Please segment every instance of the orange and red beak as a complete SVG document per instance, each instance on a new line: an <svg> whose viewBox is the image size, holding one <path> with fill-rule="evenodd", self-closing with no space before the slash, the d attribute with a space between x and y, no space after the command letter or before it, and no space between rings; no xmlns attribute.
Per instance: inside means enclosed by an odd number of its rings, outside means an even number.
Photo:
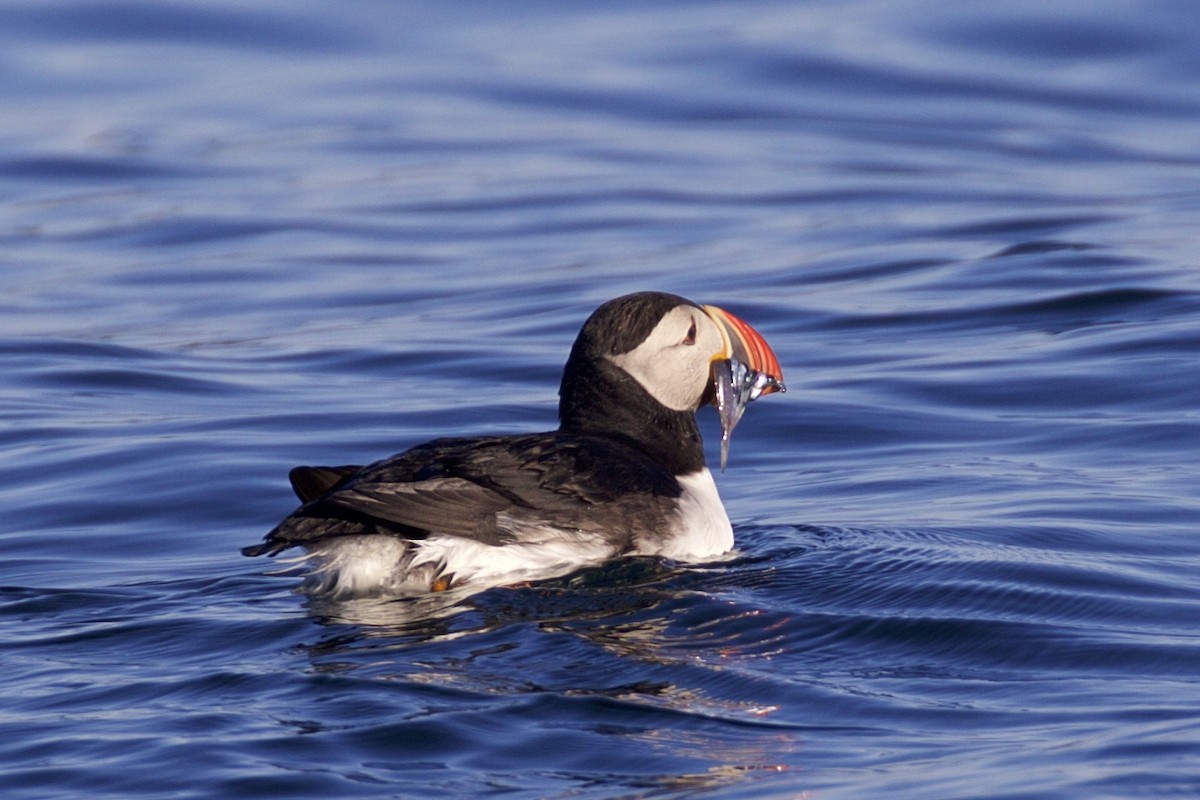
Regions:
<svg viewBox="0 0 1200 800"><path fill-rule="evenodd" d="M702 308L717 325L723 340L723 350L713 355L712 377L713 383L713 404L717 407L722 428L721 470L725 470L731 433L749 403L762 395L785 391L781 367L777 357L762 335L742 319L720 308L709 305Z"/></svg>
<svg viewBox="0 0 1200 800"><path fill-rule="evenodd" d="M721 359L731 359L736 360L755 372L765 375L769 380L758 394L769 394L773 392L785 390L780 362L764 337L744 320L716 306L708 305L702 307L708 316L715 322L722 335L725 346L724 352L714 355L714 361Z"/></svg>

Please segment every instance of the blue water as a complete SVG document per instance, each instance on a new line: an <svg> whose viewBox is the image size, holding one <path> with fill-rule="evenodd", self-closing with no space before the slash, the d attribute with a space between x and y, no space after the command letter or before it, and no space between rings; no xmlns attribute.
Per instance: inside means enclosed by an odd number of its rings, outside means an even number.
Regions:
<svg viewBox="0 0 1200 800"><path fill-rule="evenodd" d="M1085 798L1200 797L1200 18L1190 1L677 3L29 2L0 6L0 793L6 798ZM762 330L782 359L790 391L755 404L737 430L721 487L739 542L732 559L692 567L636 559L530 587L489 590L457 605L369 600L335 603L297 596L294 571L238 555L294 506L285 474L293 464L366 462L434 436L552 428L559 371L580 321L603 299L652 287L730 308ZM715 416L701 420L715 457Z"/></svg>

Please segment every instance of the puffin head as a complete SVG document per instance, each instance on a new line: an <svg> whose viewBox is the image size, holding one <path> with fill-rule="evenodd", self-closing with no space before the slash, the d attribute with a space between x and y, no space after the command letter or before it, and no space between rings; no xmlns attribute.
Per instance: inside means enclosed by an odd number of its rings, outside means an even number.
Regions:
<svg viewBox="0 0 1200 800"><path fill-rule="evenodd" d="M619 297L600 306L585 323L573 347L560 392L560 416L566 426L571 416L579 416L571 406L577 390L593 393L580 410L603 407L605 399L638 408L643 395L663 409L691 415L707 402L718 407L722 426L722 469L726 462L730 434L748 403L763 395L785 390L780 363L763 337L745 321L716 306L698 304L677 295L658 292L640 292ZM608 377L611 386L595 385L585 377L589 372Z"/></svg>

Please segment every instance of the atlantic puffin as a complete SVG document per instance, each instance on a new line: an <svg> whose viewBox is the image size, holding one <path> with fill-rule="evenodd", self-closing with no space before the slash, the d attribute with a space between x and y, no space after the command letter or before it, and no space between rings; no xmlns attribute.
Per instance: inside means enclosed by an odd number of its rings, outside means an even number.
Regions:
<svg viewBox="0 0 1200 800"><path fill-rule="evenodd" d="M784 388L781 366L772 349L754 328L729 312L663 292L638 292L605 302L586 320L570 352L559 387L558 430L532 434L437 439L366 466L296 467L288 477L302 504L265 536L264 542L242 549L244 556L273 555L293 547L303 548L308 570L302 589L324 595L414 594L459 589L471 590L559 576L621 556L649 554L687 563L711 560L734 547L732 527L706 463L695 412L706 402L718 407L722 429L722 469L731 431L749 401Z"/></svg>

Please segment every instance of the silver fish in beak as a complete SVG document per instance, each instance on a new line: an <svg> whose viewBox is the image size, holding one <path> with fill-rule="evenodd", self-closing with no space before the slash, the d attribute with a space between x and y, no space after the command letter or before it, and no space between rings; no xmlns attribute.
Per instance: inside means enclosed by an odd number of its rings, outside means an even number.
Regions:
<svg viewBox="0 0 1200 800"><path fill-rule="evenodd" d="M721 471L726 468L731 433L750 402L765 394L785 391L781 366L773 351L762 336L746 322L724 310L714 306L704 306L703 309L716 324L723 337L723 350L714 356L712 364L713 404L717 408L722 429L721 452Z"/></svg>

